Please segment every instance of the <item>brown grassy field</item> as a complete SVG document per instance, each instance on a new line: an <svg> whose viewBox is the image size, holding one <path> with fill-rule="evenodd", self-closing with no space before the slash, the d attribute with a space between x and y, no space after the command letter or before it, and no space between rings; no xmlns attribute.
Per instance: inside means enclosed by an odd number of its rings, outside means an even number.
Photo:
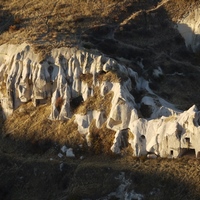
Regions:
<svg viewBox="0 0 200 200"><path fill-rule="evenodd" d="M133 13L138 13L139 16L142 10L146 10L146 12L152 12L160 1L148 1L128 0L124 1L116 0L94 0L90 1L84 0L70 0L67 2L63 0L49 1L46 0L42 1L37 0L33 1L24 0L20 1L6 0L1 0L0 5L0 27L1 25L0 33L0 44L7 43L17 43L27 42L33 44L38 52L43 53L48 53L53 48L63 46L83 45L83 38L88 31L94 30L98 31L99 27L106 25L117 27L121 27L122 30L134 17ZM190 6L192 1L177 1L173 0L166 4L165 7L169 13L171 18L176 19ZM106 30L102 30L102 34L106 34ZM163 17L165 17L165 13L163 11Z"/></svg>
<svg viewBox="0 0 200 200"><path fill-rule="evenodd" d="M4 1L2 0L0 4L1 14L1 26L0 45L7 42L12 43L20 43L25 41L33 44L39 52L43 51L47 52L53 48L63 46L81 45L81 37L85 31L105 23L113 23L117 18L117 12L120 12L128 6L128 2L124 2L111 0L92 1L80 0L63 1L59 0L53 1L38 1L40 0L32 1L25 0L19 1Z"/></svg>

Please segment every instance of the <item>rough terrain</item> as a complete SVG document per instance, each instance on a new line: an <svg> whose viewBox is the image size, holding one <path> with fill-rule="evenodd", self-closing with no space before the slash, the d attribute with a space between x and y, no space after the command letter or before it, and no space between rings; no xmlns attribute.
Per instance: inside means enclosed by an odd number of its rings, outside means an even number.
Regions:
<svg viewBox="0 0 200 200"><path fill-rule="evenodd" d="M110 150L116 133L104 124L99 132L93 120L88 130L92 133L90 137L92 144L89 148L88 143L78 131L78 120L76 124L74 116L71 120L57 121L51 119L62 118L61 108L63 104L62 100L53 103L47 99L41 105L33 106L39 102L30 98L28 102L24 101L20 107L16 106L12 115L5 120L1 116L0 163L0 199L106 199L196 199L200 199L199 160L195 158L194 151L188 151L188 155L182 158L172 159L165 159L161 158L153 159L142 157L137 158L133 157L130 145L124 144L123 148L119 155L114 155ZM0 45L7 44L21 44L25 42L31 45L37 55L38 63L43 63L51 54L52 49L63 47L81 49L96 55L104 55L108 58L114 59L119 64L136 71L139 76L150 82L149 87L155 94L171 103L179 110L186 110L195 104L200 110L200 98L199 47L193 44L198 44L198 29L178 25L182 23L191 24L191 20L199 7L199 2L194 0L150 1L129 0L121 1L108 0L94 1L73 0L67 3L61 0L53 1L23 1L0 0ZM109 110L109 101L113 94L106 95L107 101L98 96L99 90L95 90L93 98L81 105L75 101L70 111L72 115L85 112L89 109L98 108L107 108L106 115ZM76 158L59 157L60 149L64 144L73 148ZM148 106L144 105L138 108L139 116L148 119L151 114ZM137 104L140 104L141 100L148 92L147 91L131 91ZM123 73L119 74L109 74L106 78L113 82L124 81ZM91 76L82 76L81 80L91 86ZM189 35L180 34L180 29L184 31L186 27ZM1 91L6 92L4 82L2 80ZM186 40L191 33L195 41ZM104 75L100 74L100 80L105 80ZM59 113L51 112L56 108ZM59 100L55 96L54 101Z"/></svg>

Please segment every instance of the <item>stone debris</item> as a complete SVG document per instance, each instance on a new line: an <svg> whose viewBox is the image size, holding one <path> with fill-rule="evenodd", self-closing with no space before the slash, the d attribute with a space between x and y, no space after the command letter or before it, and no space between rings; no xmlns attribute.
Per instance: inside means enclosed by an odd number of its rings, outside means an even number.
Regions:
<svg viewBox="0 0 200 200"><path fill-rule="evenodd" d="M153 159L156 159L158 156L154 154L149 154L148 153L147 158Z"/></svg>
<svg viewBox="0 0 200 200"><path fill-rule="evenodd" d="M67 157L71 157L71 158L75 157L75 155L72 148L68 148L64 145L65 146L62 146L60 150L61 150L62 153L58 153L58 157L62 158L65 154L66 156Z"/></svg>
<svg viewBox="0 0 200 200"><path fill-rule="evenodd" d="M66 155L67 157L71 157L71 158L75 157L75 153L74 155L73 150L74 149L70 148L68 150L67 148Z"/></svg>
<svg viewBox="0 0 200 200"><path fill-rule="evenodd" d="M64 163L61 163L59 166L60 171L63 171L64 165Z"/></svg>
<svg viewBox="0 0 200 200"><path fill-rule="evenodd" d="M83 160L84 158L84 156L80 156L80 160Z"/></svg>
<svg viewBox="0 0 200 200"><path fill-rule="evenodd" d="M132 184L131 180L125 178L125 174L124 172L120 172L122 173L115 179L118 179L121 183L117 189L116 190L116 191L109 194L105 197L100 198L97 200L108 200L112 198L115 198L121 200L142 200L144 199L144 195L136 193L135 191L131 189L132 185Z"/></svg>
<svg viewBox="0 0 200 200"><path fill-rule="evenodd" d="M64 145L64 147L63 145L61 149L62 153L66 153L67 149L68 148Z"/></svg>
<svg viewBox="0 0 200 200"><path fill-rule="evenodd" d="M58 157L61 158L63 157L63 154L62 153L58 153Z"/></svg>

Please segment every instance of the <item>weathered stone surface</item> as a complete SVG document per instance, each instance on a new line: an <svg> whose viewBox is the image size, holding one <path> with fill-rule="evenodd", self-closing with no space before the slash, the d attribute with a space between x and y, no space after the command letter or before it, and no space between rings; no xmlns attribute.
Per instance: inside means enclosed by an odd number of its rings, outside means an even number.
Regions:
<svg viewBox="0 0 200 200"><path fill-rule="evenodd" d="M51 113L49 117L52 120L67 120L73 116L78 126L79 133L85 135L88 145L91 146L90 135L90 126L93 123L99 131L104 124L107 128L115 131L116 133L111 150L116 153L120 153L126 138L125 133L128 138L128 141L133 149L133 156L145 155L149 153L164 157L178 157L187 149L194 149L197 157L200 151L199 142L199 137L200 133L199 122L200 114L195 106L184 112L176 110L174 106L158 96L149 88L149 82L135 72L131 69L122 65L116 61L101 54L96 54L73 48L61 48L52 50L51 56L47 57L43 62L39 62L39 56L33 53L30 45L24 43L20 45L9 45L7 44L0 46L0 95L1 105L5 117L9 117L15 109L25 102L32 101L35 106L49 102L51 102ZM134 96L131 91L134 90L145 93L142 97L139 103L136 103ZM74 114L71 108L72 104L78 107L83 107L82 112ZM138 114L143 106L143 114L148 107L149 116ZM113 94L107 100L108 94ZM87 100L93 97L93 102ZM86 107L84 103L89 102Z"/></svg>
<svg viewBox="0 0 200 200"><path fill-rule="evenodd" d="M196 9L189 12L178 22L177 27L180 33L185 40L185 42L186 46L194 52L199 53L200 53L200 8L194 8Z"/></svg>

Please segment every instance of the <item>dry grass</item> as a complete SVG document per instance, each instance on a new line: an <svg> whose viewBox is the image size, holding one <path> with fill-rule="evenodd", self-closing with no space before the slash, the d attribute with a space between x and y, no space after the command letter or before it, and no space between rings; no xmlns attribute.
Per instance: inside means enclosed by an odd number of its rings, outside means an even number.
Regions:
<svg viewBox="0 0 200 200"><path fill-rule="evenodd" d="M25 140L30 141L33 143L40 141L49 141L56 142L60 144L69 144L72 146L76 146L85 142L84 138L78 133L77 129L77 125L78 124L74 123L74 118L73 118L66 122L57 121L53 121L48 119L51 111L51 105L42 105L37 107L33 107L32 103L27 103L15 111L14 111L13 115L8 118L3 125L4 133L9 136L20 140Z"/></svg>
<svg viewBox="0 0 200 200"><path fill-rule="evenodd" d="M78 131L78 125L74 121L74 117L67 121L54 121L47 119L51 111L51 107L49 104L41 105L37 107L34 107L31 102L30 102L21 106L21 107L14 111L13 115L6 120L3 125L3 129L4 135L19 141L30 141L33 145L37 145L44 146L48 143L57 143L61 145L65 144L68 146L74 147L76 150L80 144L84 147L82 149L87 153L88 149L84 135L81 135ZM91 141L92 145L90 150L94 153L98 154L102 153L111 154L110 148L112 144L114 138L115 132L109 129L107 129L105 123L99 130L95 126L95 120L90 124ZM100 109L104 111L106 116L110 111L110 105L112 98L112 92L109 93L104 97L99 96L99 91L97 87L94 97L91 97L78 108L77 112L86 112L91 109L92 110L98 110Z"/></svg>
<svg viewBox="0 0 200 200"><path fill-rule="evenodd" d="M96 87L92 90L94 90L94 95L88 98L76 109L75 113L84 114L88 113L87 112L87 111L94 110L100 110L105 112L105 117L107 117L110 111L111 107L111 103L113 95L113 93L112 91L107 93L105 96L101 96L100 93L100 88L98 87Z"/></svg>
<svg viewBox="0 0 200 200"><path fill-rule="evenodd" d="M95 126L96 122L97 121L93 120L90 125L89 130L90 134L91 148L92 153L97 154L106 154L111 155L112 153L110 149L112 145L114 139L115 133L115 131L111 130L107 128L106 129L106 124L102 125L103 126L99 129Z"/></svg>
<svg viewBox="0 0 200 200"><path fill-rule="evenodd" d="M199 1L193 0L172 0L174 1L169 1L168 3L164 5L164 7L168 12L169 15L173 21L177 22L177 20L184 16L186 12L185 11L191 10L199 5Z"/></svg>
<svg viewBox="0 0 200 200"><path fill-rule="evenodd" d="M54 47L63 46L67 46L79 43L81 35L84 34L84 31L95 26L100 24L109 22L114 21L113 11L120 9L125 5L119 0L115 1L113 0L105 1L107 0L95 1L89 1L72 0L67 2L63 1L46 1L48 0L40 1L38 0L34 1L22 0L21 2L8 0L1 3L1 11L5 12L5 16L1 16L6 19L5 22L10 26L9 30L5 28L0 36L0 45L6 42L11 43L20 43L23 41L27 41L34 44L36 50L40 52L43 51L47 52Z"/></svg>
<svg viewBox="0 0 200 200"><path fill-rule="evenodd" d="M2 21L5 21L2 25L3 28L0 37L0 44L7 43L20 43L26 41L32 44L37 52L44 54L49 53L52 48L64 46L70 46L81 45L83 37L88 34L87 31L96 28L98 31L98 27L105 25L117 26L135 12L144 8L148 9L154 7L154 3L145 1L141 2L137 0L128 0L124 1L118 0L101 0L99 1L95 0L91 1L71 0L67 2L62 0L50 1L45 0L43 1L35 0L27 1L29 0L15 1L9 0L1 3ZM13 31L9 31L9 27L16 27Z"/></svg>
<svg viewBox="0 0 200 200"><path fill-rule="evenodd" d="M88 87L92 87L93 83L93 75L90 73L86 73L88 74L81 74L80 77L81 81L82 81L88 84Z"/></svg>
<svg viewBox="0 0 200 200"><path fill-rule="evenodd" d="M109 71L105 73L106 72L100 72L100 73L96 75L96 77L100 83L104 82L105 81L113 83L119 83L125 80L127 80L128 77L122 73L118 71L117 70L119 69L116 69L116 71ZM93 82L94 81L93 76L91 73L87 73L85 74L81 74L80 77L81 81L82 81L88 84L88 87L92 88Z"/></svg>
<svg viewBox="0 0 200 200"><path fill-rule="evenodd" d="M164 118L165 122L168 122L176 120L178 118L174 115Z"/></svg>
<svg viewBox="0 0 200 200"><path fill-rule="evenodd" d="M5 82L1 82L0 85L0 90L1 92L4 96L8 96L7 95L6 83Z"/></svg>
<svg viewBox="0 0 200 200"><path fill-rule="evenodd" d="M10 33L17 31L17 26L16 25L13 25L9 26L9 32L12 32Z"/></svg>
<svg viewBox="0 0 200 200"><path fill-rule="evenodd" d="M2 28L2 33L0 36L0 45L6 42L11 43L20 43L24 41L31 43L35 46L35 49L41 53L48 53L51 49L55 47L77 45L81 44L81 37L84 36L86 31L102 25L115 25L117 26L129 19L133 14L145 8L147 11L155 8L155 3L146 1L138 2L138 0L133 1L129 0L124 1L116 0L87 1L75 0L66 2L62 0L50 1L45 0L40 2L39 0L33 1L23 0L19 2L15 0L15 1L8 0L1 3L0 7L2 15L0 15L0 21L3 21ZM191 3L191 1L176 1L174 0L169 2L164 6L171 17L175 18L175 15L181 16ZM132 40L129 36L127 39ZM121 27L122 29L127 27ZM13 31L9 31L10 28ZM162 15L166 17L168 16ZM137 20L133 23L137 22Z"/></svg>
<svg viewBox="0 0 200 200"><path fill-rule="evenodd" d="M109 71L109 72L101 74L98 75L98 79L100 82L104 81L113 82L111 83L120 82L121 78L120 75L115 72Z"/></svg>

